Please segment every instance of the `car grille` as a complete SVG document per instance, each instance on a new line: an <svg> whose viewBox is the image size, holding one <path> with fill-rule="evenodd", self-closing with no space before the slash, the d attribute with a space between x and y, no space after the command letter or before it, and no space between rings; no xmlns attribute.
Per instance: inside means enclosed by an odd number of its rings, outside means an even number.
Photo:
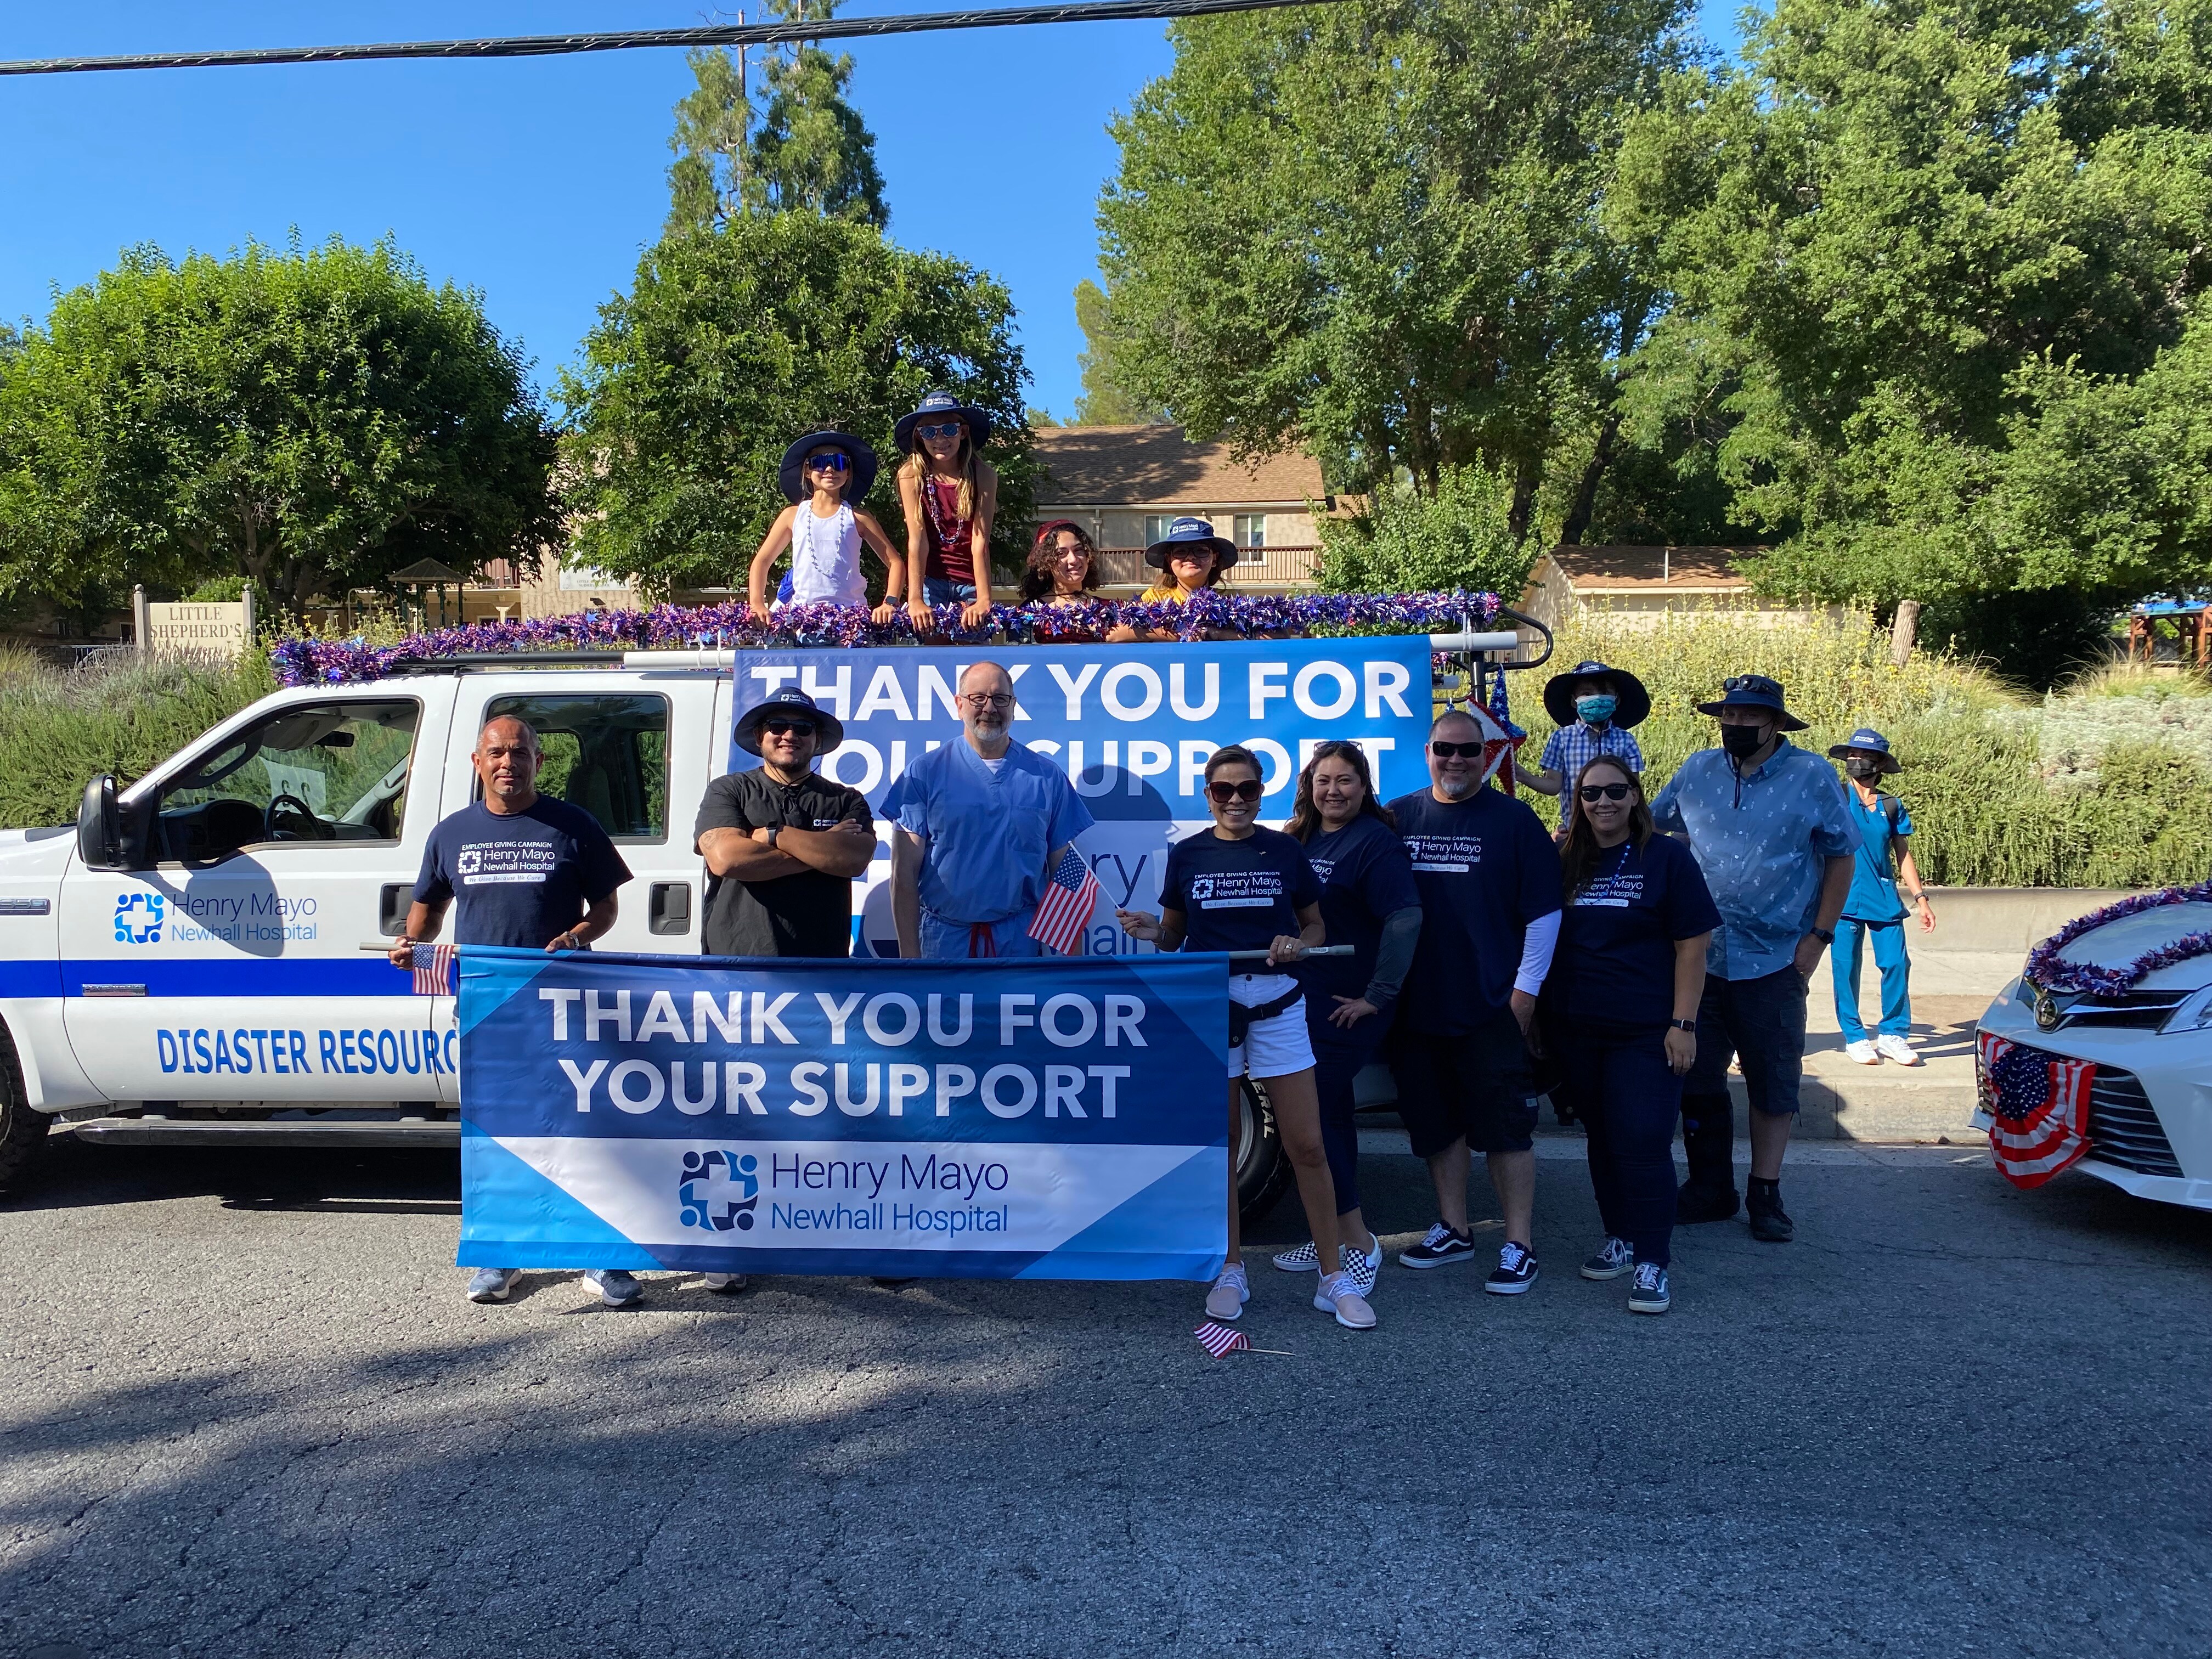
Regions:
<svg viewBox="0 0 2212 1659"><path fill-rule="evenodd" d="M2083 995L2063 1007L2055 1030L2079 1025L2094 1025L2103 1028L2158 1029L2192 991L2130 991L2111 996Z"/></svg>
<svg viewBox="0 0 2212 1659"><path fill-rule="evenodd" d="M2088 1132L2094 1157L2143 1175L2179 1177L2184 1172L2143 1088L2133 1073L2100 1065L2094 1074L2090 1096Z"/></svg>

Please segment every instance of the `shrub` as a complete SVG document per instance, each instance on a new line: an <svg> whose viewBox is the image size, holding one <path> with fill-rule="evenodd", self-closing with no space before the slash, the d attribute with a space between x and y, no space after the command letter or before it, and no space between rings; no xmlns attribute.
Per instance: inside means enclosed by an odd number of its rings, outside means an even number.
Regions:
<svg viewBox="0 0 2212 1659"><path fill-rule="evenodd" d="M1494 592L1510 598L1521 592L1535 556L1534 541L1515 539L1509 526L1513 486L1504 472L1477 465L1445 470L1433 497L1386 485L1375 496L1367 513L1347 520L1316 519L1322 545L1319 574L1321 586L1329 591L1382 592L1472 591Z"/></svg>

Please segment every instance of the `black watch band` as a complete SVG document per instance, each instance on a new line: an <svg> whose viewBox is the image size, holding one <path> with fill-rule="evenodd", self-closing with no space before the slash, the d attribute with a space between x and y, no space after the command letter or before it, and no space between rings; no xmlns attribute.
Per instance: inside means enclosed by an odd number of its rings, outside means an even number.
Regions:
<svg viewBox="0 0 2212 1659"><path fill-rule="evenodd" d="M1812 936L1819 939L1825 945L1832 945L1835 936L1832 930L1816 926L1809 930Z"/></svg>
<svg viewBox="0 0 2212 1659"><path fill-rule="evenodd" d="M782 825L769 826L766 845L771 850L779 850L777 844Z"/></svg>
<svg viewBox="0 0 2212 1659"><path fill-rule="evenodd" d="M1692 1034L1696 1033L1697 1024L1695 1019L1674 1019L1670 1022L1672 1028Z"/></svg>

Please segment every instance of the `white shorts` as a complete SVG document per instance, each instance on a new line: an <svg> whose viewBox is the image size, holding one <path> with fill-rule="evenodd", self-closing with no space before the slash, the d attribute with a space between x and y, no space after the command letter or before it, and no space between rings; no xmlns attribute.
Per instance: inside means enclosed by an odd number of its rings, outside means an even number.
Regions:
<svg viewBox="0 0 2212 1659"><path fill-rule="evenodd" d="M1285 1076L1314 1067L1316 1061L1309 1036L1304 1005L1302 1000L1279 1014L1249 1024L1244 1043L1229 1048L1227 1076L1232 1079L1247 1076L1260 1079ZM1247 1007L1262 1006L1298 988L1296 978L1280 974L1231 975L1228 983L1231 1000Z"/></svg>

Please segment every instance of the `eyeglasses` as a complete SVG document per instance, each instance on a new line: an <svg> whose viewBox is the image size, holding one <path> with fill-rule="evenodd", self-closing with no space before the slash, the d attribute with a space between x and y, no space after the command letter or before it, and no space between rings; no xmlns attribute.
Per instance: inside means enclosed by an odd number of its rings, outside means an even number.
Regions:
<svg viewBox="0 0 2212 1659"><path fill-rule="evenodd" d="M988 708L993 709L1003 709L1012 707L1016 700L1012 694L991 693L961 694L960 700L970 707L979 710Z"/></svg>
<svg viewBox="0 0 2212 1659"><path fill-rule="evenodd" d="M805 465L811 469L820 471L842 471L848 470L850 466L849 458L842 453L826 452L808 456Z"/></svg>
<svg viewBox="0 0 2212 1659"><path fill-rule="evenodd" d="M1601 799L1617 801L1624 799L1631 793L1631 787L1624 782L1603 785L1587 785L1580 787L1577 791L1580 799L1586 804L1594 804Z"/></svg>
<svg viewBox="0 0 2212 1659"><path fill-rule="evenodd" d="M1468 743L1455 743L1431 740L1429 750L1437 758L1446 759L1459 757L1469 759L1480 759L1486 745L1480 742Z"/></svg>
<svg viewBox="0 0 2212 1659"><path fill-rule="evenodd" d="M943 423L920 425L915 428L917 434L926 440L963 435L967 430L965 423L961 422L951 422Z"/></svg>
<svg viewBox="0 0 2212 1659"><path fill-rule="evenodd" d="M1233 801L1255 803L1261 799L1265 792L1264 783L1256 778L1233 782L1208 782L1206 790L1210 799L1218 804L1227 805Z"/></svg>
<svg viewBox="0 0 2212 1659"><path fill-rule="evenodd" d="M793 719L772 718L762 721L762 731L768 735L814 734L816 728L811 722Z"/></svg>

